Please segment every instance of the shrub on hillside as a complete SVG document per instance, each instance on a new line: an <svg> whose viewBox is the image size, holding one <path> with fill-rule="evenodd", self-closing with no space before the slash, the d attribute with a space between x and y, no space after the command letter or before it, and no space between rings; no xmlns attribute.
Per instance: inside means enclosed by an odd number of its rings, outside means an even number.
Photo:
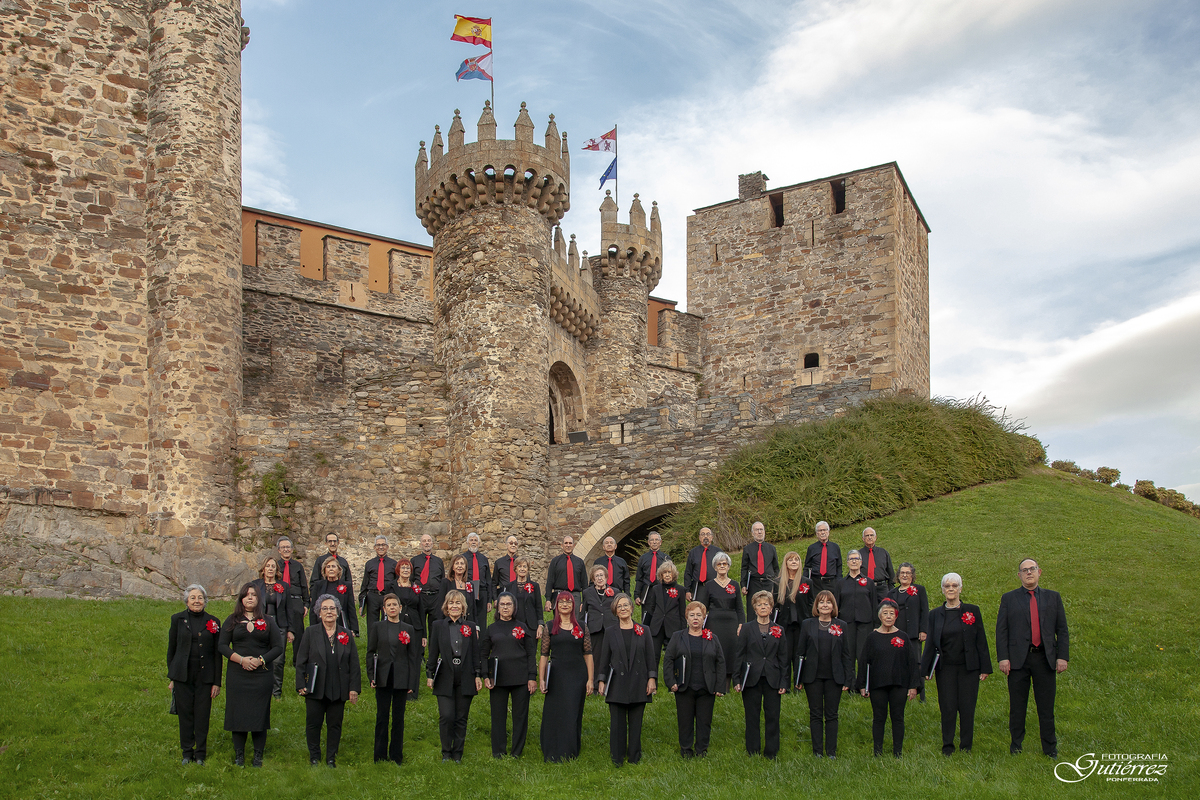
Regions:
<svg viewBox="0 0 1200 800"><path fill-rule="evenodd" d="M1136 495L1146 498L1195 517L1200 518L1200 505L1194 504L1187 499L1185 495L1176 490L1159 487L1149 480L1137 480L1133 490Z"/></svg>
<svg viewBox="0 0 1200 800"><path fill-rule="evenodd" d="M1102 466L1096 469L1097 480L1102 483L1109 485L1116 483L1120 478L1120 471L1114 468Z"/></svg>
<svg viewBox="0 0 1200 800"><path fill-rule="evenodd" d="M1126 484L1122 483L1118 483L1113 487L1122 491L1129 492L1133 488Z"/></svg>
<svg viewBox="0 0 1200 800"><path fill-rule="evenodd" d="M1050 465L1053 469L1066 472L1077 475L1081 472L1080 468L1073 461L1055 460Z"/></svg>
<svg viewBox="0 0 1200 800"><path fill-rule="evenodd" d="M1082 469L1079 473L1080 477L1088 480L1097 481L1099 480L1096 473L1089 469Z"/></svg>
<svg viewBox="0 0 1200 800"><path fill-rule="evenodd" d="M679 510L665 526L676 532L665 537L667 550L679 558L694 544L696 531L705 524L713 529L718 546L736 551L749 537L749 525L758 518L766 523L769 539L779 541L813 535L813 525L822 518L837 526L891 513L925 499L982 483L1016 477L1028 465L1045 461L1044 449L1035 438L1019 434L1021 426L981 398L964 401L941 399L932 401L901 396L871 400L837 417L796 426L776 426L763 441L742 448L701 481L695 502Z"/></svg>

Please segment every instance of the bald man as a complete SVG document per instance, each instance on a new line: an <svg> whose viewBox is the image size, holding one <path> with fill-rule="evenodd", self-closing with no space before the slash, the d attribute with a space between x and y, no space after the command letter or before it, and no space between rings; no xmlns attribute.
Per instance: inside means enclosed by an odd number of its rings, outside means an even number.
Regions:
<svg viewBox="0 0 1200 800"><path fill-rule="evenodd" d="M610 536L604 539L603 544L604 554L595 560L593 566L602 566L606 568L607 584L619 592L629 593L630 583L630 571L626 560L616 555L616 540Z"/></svg>

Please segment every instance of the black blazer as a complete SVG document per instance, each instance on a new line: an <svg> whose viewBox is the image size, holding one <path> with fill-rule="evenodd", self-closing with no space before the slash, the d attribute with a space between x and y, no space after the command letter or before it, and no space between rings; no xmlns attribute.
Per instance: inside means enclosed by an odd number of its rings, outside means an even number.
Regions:
<svg viewBox="0 0 1200 800"><path fill-rule="evenodd" d="M199 670L197 675L192 676L195 683L220 686L222 675L221 665L217 650L220 631L220 621L213 615L203 612L191 623L198 628L196 640L199 646ZM189 611L185 610L171 616L167 651L168 679L172 681L187 682L192 634L188 624Z"/></svg>
<svg viewBox="0 0 1200 800"><path fill-rule="evenodd" d="M476 600L472 582L466 581L466 585L471 588L458 589L456 581L451 576L442 579L437 597L440 598L434 611L434 618L440 618L444 616L441 608L445 598L450 591L460 591L464 596L466 605L464 616L478 626L486 622L487 613L486 588L480 587L479 600Z"/></svg>
<svg viewBox="0 0 1200 800"><path fill-rule="evenodd" d="M1012 669L1020 669L1024 666L1032 641L1028 591L1022 587L1004 594L1001 599L998 613L996 631L997 658L1001 661L1008 660ZM1039 586L1036 591L1043 651L1049 666L1054 669L1056 659L1069 660L1069 636L1064 607L1059 592L1044 589Z"/></svg>
<svg viewBox="0 0 1200 800"><path fill-rule="evenodd" d="M260 578L252 582L260 599L263 615L273 619L285 638L290 629L288 607L288 585L276 582L268 585ZM303 633L303 629L295 630L295 638L299 639ZM279 587L280 591L276 591L275 587Z"/></svg>
<svg viewBox="0 0 1200 800"><path fill-rule="evenodd" d="M644 604L647 600L647 588L658 582L657 568L670 558L661 548L657 553L657 558L654 574L650 572L651 563L654 559L654 551L648 551L640 556L636 569L635 582L638 597Z"/></svg>
<svg viewBox="0 0 1200 800"><path fill-rule="evenodd" d="M481 636L483 671L483 678L490 678L495 674L493 660L498 660L499 665L496 686L518 686L537 679L535 655L537 642L536 627L531 630L518 618L506 622L501 620L494 621ZM521 632L518 639L517 631Z"/></svg>
<svg viewBox="0 0 1200 800"><path fill-rule="evenodd" d="M821 542L818 540L809 545L806 554L803 569L805 574L815 578L820 577ZM841 554L839 545L831 540L827 544L827 570L826 579L836 579L841 577Z"/></svg>
<svg viewBox="0 0 1200 800"><path fill-rule="evenodd" d="M648 679L658 677L651 635L647 628L638 623L634 623L631 649L625 646L625 637L617 624L607 631L601 647L599 664L596 681L605 681L607 703L628 704L649 703L654 698L646 692ZM609 682L609 672L611 668L612 674Z"/></svg>
<svg viewBox="0 0 1200 800"><path fill-rule="evenodd" d="M558 591L564 591L568 590L567 579L567 570L572 569L574 577L574 590L577 594L590 585L590 581L586 577L586 569L583 559L573 554L569 557L564 553L560 553L551 560L547 569L546 592L546 599L552 603Z"/></svg>
<svg viewBox="0 0 1200 800"><path fill-rule="evenodd" d="M311 590L312 598L312 607L310 613L310 618L319 622L317 601L321 595L328 594L337 599L340 605L338 624L348 628L357 636L359 630L353 586L349 581L339 581L335 583L330 583L321 578L313 582Z"/></svg>
<svg viewBox="0 0 1200 800"><path fill-rule="evenodd" d="M692 548L687 557L685 564L683 583L684 590L691 594L693 600L697 597L702 583L699 579L701 562L707 558L708 564L705 576L706 581L716 577L716 572L711 562L712 558L721 550L715 544L705 548L699 545Z"/></svg>
<svg viewBox="0 0 1200 800"><path fill-rule="evenodd" d="M538 626L543 623L543 604L540 586L531 579L521 583L509 582L504 586L504 590L516 596L516 608L515 617L525 624L530 631L536 634Z"/></svg>
<svg viewBox="0 0 1200 800"><path fill-rule="evenodd" d="M465 696L476 695L475 677L483 678L478 628L463 616L453 624L449 618L434 620L428 639L429 648L426 666L427 677L434 679L433 695L453 697L454 691L452 658L460 658L462 671L461 694ZM468 627L469 633L463 636L461 628Z"/></svg>
<svg viewBox="0 0 1200 800"><path fill-rule="evenodd" d="M725 657L718 638L715 635L702 640L702 667L706 689L713 694L727 692L727 684L728 678ZM668 687L677 686L683 688L683 681L696 667L692 665L687 665L688 675L684 674L682 659L691 655L691 649L686 638L690 633L686 629L675 632L667 643L663 665L664 679Z"/></svg>
<svg viewBox="0 0 1200 800"><path fill-rule="evenodd" d="M923 585L912 584L912 588L917 590L915 596L897 586L890 590L886 595L896 601L898 606L898 615L895 627L901 628L912 639L917 639L921 633L929 634L929 609L927 593Z"/></svg>
<svg viewBox="0 0 1200 800"><path fill-rule="evenodd" d="M340 680L337 689L333 690L326 684L319 688L313 698L337 701L347 701L351 691L358 693L361 689L361 670L355 640L347 629L339 625L336 630L333 657L337 659ZM318 623L306 629L295 656L296 687L298 691L306 688L310 667L316 665L322 670L327 669L329 656L327 640L323 624ZM343 634L346 641L342 642L336 638ZM323 682L318 674L318 684Z"/></svg>
<svg viewBox="0 0 1200 800"><path fill-rule="evenodd" d="M684 587L674 583L666 585L660 581L652 585L643 608L643 617L650 617L649 627L654 636L671 637L676 632L686 628L686 603ZM669 597L669 589L676 589L677 597Z"/></svg>
<svg viewBox="0 0 1200 800"><path fill-rule="evenodd" d="M772 625L768 634L764 636L759 632L758 621L754 619L743 624L737 642L732 680L743 688L755 685L761 677L765 677L769 686L774 689L786 688L790 682L787 640L782 626ZM742 686L743 676L747 662L750 666L749 674Z"/></svg>
<svg viewBox="0 0 1200 800"><path fill-rule="evenodd" d="M621 557L614 555L612 559L612 579L609 585L614 587L614 590L628 594L630 590L630 571L627 562ZM593 562L593 571L596 566L603 566L607 571L608 565L608 555L602 555Z"/></svg>
<svg viewBox="0 0 1200 800"><path fill-rule="evenodd" d="M477 558L479 573L479 602L486 608L487 603L492 600L493 579L489 559L481 552L472 553L468 550L460 554L467 560L467 569L466 576L474 581L473 558Z"/></svg>
<svg viewBox="0 0 1200 800"><path fill-rule="evenodd" d="M854 676L854 655L845 644L844 629L846 623L837 617L832 619L829 631L821 631L819 619L811 617L802 622L797 648L799 654L804 660L800 670L800 683L806 684L815 682L819 667L819 649L818 636L831 636L833 640L832 649L832 674L835 681L843 686L851 687Z"/></svg>
<svg viewBox="0 0 1200 800"><path fill-rule="evenodd" d="M394 684L413 692L418 690L422 649L419 632L403 621L392 623L385 618L378 623L368 626L368 642L366 656L368 682ZM402 641L401 634L407 634L408 642ZM394 672L396 680L392 680Z"/></svg>
<svg viewBox="0 0 1200 800"><path fill-rule="evenodd" d="M775 583L780 571L776 549L773 544L763 541L762 546L765 572L760 576L757 566L758 542L751 541L743 548L741 564L741 578L740 583L743 587L747 587L751 579L764 579L768 582Z"/></svg>
<svg viewBox="0 0 1200 800"><path fill-rule="evenodd" d="M326 552L317 557L312 571L309 578L310 585L315 583L319 580L323 579L323 574L322 569L325 563L331 556ZM337 560L342 569L342 580L348 584L353 585L352 574L347 560L339 554Z"/></svg>
<svg viewBox="0 0 1200 800"><path fill-rule="evenodd" d="M929 613L930 629L921 663L921 672L924 677L931 674L935 655L942 650L943 627L948 616L952 614L973 614L973 622L965 628L963 646L966 666L969 671L976 671L986 674L993 673L986 634L980 609L977 605L962 603L959 608L949 609L944 605L935 608Z"/></svg>
<svg viewBox="0 0 1200 800"><path fill-rule="evenodd" d="M838 608L838 616L848 623L866 623L878 624L877 612L879 600L874 583L867 579L865 573L860 572L858 578L848 575L836 581L833 588ZM866 581L865 585L860 581Z"/></svg>
<svg viewBox="0 0 1200 800"><path fill-rule="evenodd" d="M618 592L614 587L607 587L605 596L601 596L594 585L590 585L582 592L583 604L582 613L578 614L578 619L582 622L586 621L586 627L590 633L597 633L606 628L616 624L617 620L611 609L612 602Z"/></svg>
<svg viewBox="0 0 1200 800"><path fill-rule="evenodd" d="M777 600L775 609L773 612L775 621L784 625L800 625L812 616L812 607L817 590L809 578L801 577L794 600L790 594L790 589L786 590L782 603Z"/></svg>

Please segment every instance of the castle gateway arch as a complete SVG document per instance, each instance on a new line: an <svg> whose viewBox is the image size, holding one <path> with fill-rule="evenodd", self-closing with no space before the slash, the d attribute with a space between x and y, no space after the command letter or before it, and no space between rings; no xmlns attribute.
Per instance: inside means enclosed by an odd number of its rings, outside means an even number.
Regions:
<svg viewBox="0 0 1200 800"><path fill-rule="evenodd" d="M575 550L589 564L602 553L602 541L609 536L614 537L620 546L623 539L646 525L671 514L684 503L692 502L696 488L689 484L672 484L642 492L624 500L602 514L577 540Z"/></svg>

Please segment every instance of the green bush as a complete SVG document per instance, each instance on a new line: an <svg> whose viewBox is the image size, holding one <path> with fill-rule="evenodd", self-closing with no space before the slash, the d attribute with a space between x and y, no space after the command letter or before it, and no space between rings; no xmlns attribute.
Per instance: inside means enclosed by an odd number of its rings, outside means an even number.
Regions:
<svg viewBox="0 0 1200 800"><path fill-rule="evenodd" d="M1112 485L1120 480L1120 472L1118 469L1105 466L1102 466L1096 469L1097 480L1108 485Z"/></svg>
<svg viewBox="0 0 1200 800"><path fill-rule="evenodd" d="M1050 465L1053 469L1079 475L1082 470L1073 461L1055 460Z"/></svg>

